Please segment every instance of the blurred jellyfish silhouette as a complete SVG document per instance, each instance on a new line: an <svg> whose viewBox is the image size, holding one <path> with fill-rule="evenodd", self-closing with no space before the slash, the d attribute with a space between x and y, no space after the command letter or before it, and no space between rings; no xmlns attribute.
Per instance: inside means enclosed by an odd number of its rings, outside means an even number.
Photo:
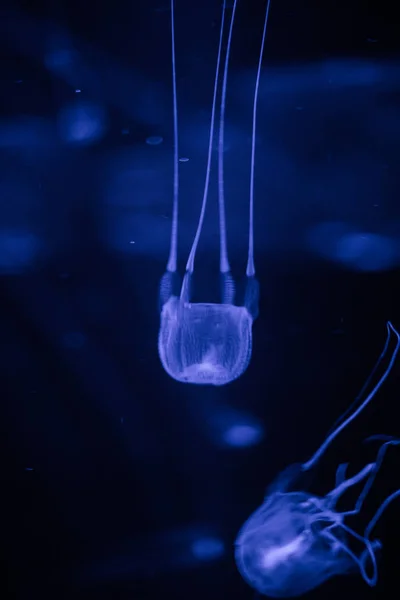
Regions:
<svg viewBox="0 0 400 600"><path fill-rule="evenodd" d="M211 525L194 523L190 525L126 540L111 548L107 545L106 553L101 550L96 552L97 556L93 556L90 562L80 567L74 576L82 582L93 583L109 582L116 580L130 579L133 577L152 578L156 575L192 569L220 561L225 555L225 542Z"/></svg>
<svg viewBox="0 0 400 600"><path fill-rule="evenodd" d="M399 489L384 500L361 535L346 523L347 517L358 515L379 471L388 448L400 444L400 440L383 436L374 436L374 439L382 440L376 459L351 477L346 477L347 464L342 464L337 467L335 487L323 497L317 496L300 489L296 482L300 474L312 469L338 434L354 420L374 397L390 373L400 347L400 336L389 321L386 344L374 368L353 404L342 417L310 460L301 465L293 465L281 474L268 490L263 504L250 516L241 529L235 543L235 555L238 568L244 579L261 594L276 598L295 597L310 591L334 576L358 570L368 585L375 586L378 576L376 554L382 543L372 535L375 526L389 504L400 495ZM363 487L354 506L345 511L338 511L337 504L344 491L361 482ZM377 370L386 356L392 335L396 341L388 366L370 393L366 393ZM353 550L354 542L362 549L358 552Z"/></svg>
<svg viewBox="0 0 400 600"><path fill-rule="evenodd" d="M196 253L203 226L208 197L218 84L227 7L223 1L221 26L214 87L204 193L197 228L189 256L181 289L177 271L178 211L179 180L178 175L178 120L176 84L174 20L174 1L171 0L173 94L174 106L174 191L170 251L166 271L161 280L160 289L161 320L158 343L160 360L166 372L177 381L196 384L224 385L241 376L249 365L252 349L252 325L258 314L259 285L255 277L253 238L254 176L256 119L257 100L269 9L268 1L263 32L255 88L253 112L249 213L249 239L246 274L247 280L243 306L234 305L235 285L231 275L227 249L224 188L224 130L226 93L230 50L237 0L233 3L222 82L218 145L218 202L219 214L221 303L191 303L191 288Z"/></svg>
<svg viewBox="0 0 400 600"><path fill-rule="evenodd" d="M19 273L31 266L40 256L42 249L42 244L38 237L33 233L22 229L18 230L10 228L6 230L0 229L0 274L13 273Z"/></svg>
<svg viewBox="0 0 400 600"><path fill-rule="evenodd" d="M60 137L65 143L77 145L88 145L98 142L104 136L106 129L106 116L103 107L89 102L84 102L80 103L76 103L65 106L60 112L58 116L58 126Z"/></svg>
<svg viewBox="0 0 400 600"><path fill-rule="evenodd" d="M250 448L261 443L265 435L265 429L262 423L250 413L246 411L234 409L220 404L204 411L202 419L213 444L226 449L241 449ZM204 409L204 402L201 407Z"/></svg>
<svg viewBox="0 0 400 600"><path fill-rule="evenodd" d="M399 245L395 237L355 229L346 223L338 222L325 222L317 225L308 232L307 241L310 248L325 258L357 271L372 272L387 270L392 268L398 263L399 255Z"/></svg>

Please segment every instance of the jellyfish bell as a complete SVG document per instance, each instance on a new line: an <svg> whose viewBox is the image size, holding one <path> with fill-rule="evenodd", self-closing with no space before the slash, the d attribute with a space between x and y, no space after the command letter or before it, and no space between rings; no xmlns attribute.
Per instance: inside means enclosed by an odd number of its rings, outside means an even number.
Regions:
<svg viewBox="0 0 400 600"><path fill-rule="evenodd" d="M300 596L317 587L335 575L341 575L357 570L369 586L375 586L378 578L377 552L383 547L379 539L372 539L372 532L385 510L400 494L400 490L395 491L384 500L361 534L347 524L347 518L359 514L376 478L388 449L400 445L400 440L384 435L370 437L367 441L380 441L381 445L374 462L368 464L353 476L347 476L347 464L339 464L336 473L335 486L323 497L301 490L295 490L302 472L309 472L319 461L336 436L355 419L374 397L390 373L400 348L400 336L389 322L386 345L357 399L358 403L341 420L310 459L299 467L295 465L284 470L269 488L263 504L248 519L240 530L235 543L235 556L238 570L251 587L261 594L277 598ZM397 340L386 370L368 395L363 395L371 381L371 377L380 367L388 351L391 335ZM345 511L338 511L337 504L344 492L358 484L362 484L361 491L353 507ZM352 549L355 541L361 551Z"/></svg>
<svg viewBox="0 0 400 600"><path fill-rule="evenodd" d="M300 596L324 583L333 576L354 572L359 568L372 586L377 578L376 571L375 548L381 547L379 541L372 542L363 538L344 524L344 515L336 511L331 492L325 497L318 497L306 492L285 492L276 491L267 497L263 505L250 516L239 533L235 546L235 556L239 571L245 580L260 593L274 598L286 598ZM365 545L361 557L357 557L350 548L350 536L361 542ZM368 465L360 474L350 480L349 487L372 472L374 465ZM366 573L366 564L368 560L372 566L373 576L369 579ZM335 490L337 498L343 490Z"/></svg>
<svg viewBox="0 0 400 600"><path fill-rule="evenodd" d="M172 61L174 133L174 165L173 206L170 249L166 272L160 281L159 302L161 312L158 345L160 360L166 372L177 381L196 384L224 385L240 377L249 365L252 351L252 325L258 314L259 286L255 276L253 231L256 112L259 83L269 7L268 3L259 60L254 98L250 182L249 218L246 292L243 305L235 305L235 284L232 277L228 255L225 214L224 167L224 135L226 92L230 51L237 0L233 2L222 81L218 144L218 208L219 216L221 303L192 303L191 289L196 254L203 226L207 204L211 168L217 95L227 8L227 4L224 0L212 105L207 164L204 191L198 224L187 262L181 289L177 290L179 168L178 149L178 117L176 83L174 16L174 0L171 0Z"/></svg>
<svg viewBox="0 0 400 600"><path fill-rule="evenodd" d="M159 356L166 372L178 381L202 384L224 385L240 376L246 369L250 360L252 345L252 319L246 307L241 307L228 304L217 304L184 302L179 298L172 296L162 308L162 321L159 337Z"/></svg>
<svg viewBox="0 0 400 600"><path fill-rule="evenodd" d="M336 547L322 536L313 532L313 523L317 522L316 509L310 501L311 495L295 492L282 495L276 494L268 498L267 502L256 511L245 524L236 541L236 560L240 573L247 582L260 593L275 598L285 598L299 596L315 588L334 575L355 570L355 565L351 558L340 547Z"/></svg>

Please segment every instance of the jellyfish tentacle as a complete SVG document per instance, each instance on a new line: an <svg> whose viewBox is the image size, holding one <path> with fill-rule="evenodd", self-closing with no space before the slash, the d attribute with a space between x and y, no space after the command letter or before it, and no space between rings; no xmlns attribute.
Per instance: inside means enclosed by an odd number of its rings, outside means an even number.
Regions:
<svg viewBox="0 0 400 600"><path fill-rule="evenodd" d="M234 0L229 29L223 76L221 98L218 149L218 204L219 214L220 236L220 273L228 273L230 270L227 247L226 228L225 205L224 174L224 144L225 122L226 95L228 75L230 54L234 21L237 4L237 0Z"/></svg>
<svg viewBox="0 0 400 600"><path fill-rule="evenodd" d="M203 226L208 197L211 168L212 147L213 141L215 124L216 102L222 52L222 48L226 9L226 0L223 3L219 42L216 69L214 84L212 105L208 151L207 161L205 182L202 202L199 220L196 232L190 253L187 261L186 270L193 273L194 267L194 261Z"/></svg>
<svg viewBox="0 0 400 600"><path fill-rule="evenodd" d="M344 516L348 516L355 515L359 513L366 498L371 488L380 469L387 450L391 446L395 446L400 444L400 440L396 439L385 443L380 448L375 462L367 480L358 498L354 507L351 511L347 511L342 513Z"/></svg>
<svg viewBox="0 0 400 600"><path fill-rule="evenodd" d="M360 563L363 567L363 571L366 572L366 568L367 568L366 564L368 559L372 560L371 559L371 553L368 544L361 554L360 559ZM376 551L382 548L382 543L378 540L374 540L370 542L370 544L373 551L373 567L376 562ZM376 566L376 583L378 578L378 574L377 563Z"/></svg>
<svg viewBox="0 0 400 600"><path fill-rule="evenodd" d="M183 278L182 286L181 290L180 299L182 303L189 303L191 298L192 288L192 274L190 271L186 271L186 272Z"/></svg>
<svg viewBox="0 0 400 600"><path fill-rule="evenodd" d="M375 363L373 368L356 397L349 407L345 411L335 422L327 434L328 436L338 427L355 408L359 404L370 385L372 380L383 361L386 355L389 345L391 337L391 331L393 328L390 322L386 323L387 333L385 344L383 349L380 355Z"/></svg>
<svg viewBox="0 0 400 600"><path fill-rule="evenodd" d="M335 488L339 486L345 479L347 468L349 463L341 463L338 467L336 473L335 484Z"/></svg>
<svg viewBox="0 0 400 600"><path fill-rule="evenodd" d="M368 493L371 488L376 477L379 471L386 453L390 446L395 446L400 444L400 440L396 439L384 443L379 450L375 464L375 467L373 472L367 481L356 503L355 510L359 511Z"/></svg>
<svg viewBox="0 0 400 600"><path fill-rule="evenodd" d="M180 289L180 278L177 272L167 271L163 275L160 282L159 287L159 311L161 312L162 309L171 296L179 296Z"/></svg>
<svg viewBox="0 0 400 600"><path fill-rule="evenodd" d="M363 443L369 443L373 441L383 441L387 442L388 441L392 441L398 439L396 436L391 436L384 434L375 434L373 435L367 437L369 438L364 439Z"/></svg>
<svg viewBox="0 0 400 600"><path fill-rule="evenodd" d="M317 496L313 496L308 499L307 503L304 504L304 506L308 506L311 505L319 511L318 518L314 519L317 521L318 520L330 520L331 518L331 512L330 510L328 515L326 512L326 502L323 498L315 497Z"/></svg>
<svg viewBox="0 0 400 600"><path fill-rule="evenodd" d="M170 4L171 16L171 47L172 69L173 105L173 126L174 130L173 139L174 143L173 158L173 208L171 234L169 257L167 264L167 270L174 273L177 269L177 252L178 230L179 194L179 182L178 139L178 113L177 96L176 73L175 35L174 0L171 0Z"/></svg>
<svg viewBox="0 0 400 600"><path fill-rule="evenodd" d="M378 577L378 572L376 559L373 546L369 540L357 534L354 530L342 523L333 525L341 529L365 545L365 551L371 560L373 571L373 575L369 576L365 567L365 560L361 562L361 558L357 557L355 553L351 551L349 547L339 539L329 530L325 530L321 532L322 536L327 538L339 545L349 556L351 556L357 565L363 578L368 585L372 587L376 585Z"/></svg>
<svg viewBox="0 0 400 600"><path fill-rule="evenodd" d="M258 316L259 312L259 284L257 279L253 276L247 278L245 297L244 305L252 318L253 322Z"/></svg>
<svg viewBox="0 0 400 600"><path fill-rule="evenodd" d="M369 463L355 475L345 480L328 493L326 497L330 508L334 508L336 504L341 495L350 487L351 487L363 479L373 471L376 467L376 463Z"/></svg>
<svg viewBox="0 0 400 600"><path fill-rule="evenodd" d="M232 276L230 272L226 272L220 274L221 280L221 302L224 304L228 304L233 305L235 298L235 283Z"/></svg>
<svg viewBox="0 0 400 600"><path fill-rule="evenodd" d="M328 529L321 531L321 536L325 538L330 542L341 548L344 552L350 556L357 565L359 565L359 560L355 554L338 538Z"/></svg>
<svg viewBox="0 0 400 600"><path fill-rule="evenodd" d="M400 336L389 321L387 325L388 331L388 335L394 333L397 339L397 343L393 352L388 366L378 381L362 403L329 435L310 459L302 465L304 471L311 469L318 461L325 452L334 439L360 414L375 396L389 375L392 369L398 354L400 347Z"/></svg>
<svg viewBox="0 0 400 600"><path fill-rule="evenodd" d="M364 533L366 539L369 539L370 534L373 529L376 525L378 521L391 502L400 497L400 489L394 492L384 500L367 526Z"/></svg>
<svg viewBox="0 0 400 600"><path fill-rule="evenodd" d="M366 571L364 562L363 564L360 559L358 560L363 578L371 587L376 585L378 577L378 571L376 559L373 545L370 540L365 537L357 533L351 528L346 525L343 522L338 526L359 541L364 544L365 544L365 548L364 552L366 552L370 559L373 567L373 576L369 577Z"/></svg>
<svg viewBox="0 0 400 600"><path fill-rule="evenodd" d="M253 107L252 127L251 150L250 181L250 185L249 220L248 261L247 259L246 275L249 277L254 277L255 273L254 256L254 184L255 162L255 145L257 121L257 109L259 89L266 36L270 10L270 0L268 0L266 10L258 65L256 79Z"/></svg>

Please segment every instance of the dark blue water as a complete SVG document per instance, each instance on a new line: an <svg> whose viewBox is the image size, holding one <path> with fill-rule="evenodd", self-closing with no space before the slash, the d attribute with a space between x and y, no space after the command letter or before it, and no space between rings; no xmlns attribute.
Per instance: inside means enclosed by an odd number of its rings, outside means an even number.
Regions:
<svg viewBox="0 0 400 600"><path fill-rule="evenodd" d="M169 1L159 0L89 4L59 1L12 4L1 13L0 216L0 348L3 500L2 545L8 577L3 589L15 598L211 598L250 599L254 594L236 571L232 547L241 524L262 503L266 488L289 465L307 460L361 388L385 342L387 320L400 329L400 207L399 203L400 63L394 9L384 5L369 7L360 2L272 2L260 91L255 174L255 258L261 293L251 365L241 378L223 389L185 385L172 381L161 368L157 352L159 282L167 261L171 219L173 139ZM221 12L220 1L188 2L176 1L176 27L180 148L180 266L183 270L196 226L203 192L212 91ZM228 240L233 274L240 283L246 265L252 102L265 5L261 0L241 0L233 37L226 120L225 164ZM326 494L333 486L337 464L352 461L353 473L375 457L376 447L362 443L371 434L400 435L398 400L400 366L397 362L387 383L361 417L335 442L309 483L315 494ZM378 534L383 543L378 586L371 591L358 574L333 579L307 596L311 598L392 598L396 591L400 533L398 500L379 522ZM218 254L217 189L215 176L210 189L210 205L196 265L195 294L207 302L218 287ZM399 453L392 449L362 515L354 523L361 531L386 495L400 487Z"/></svg>

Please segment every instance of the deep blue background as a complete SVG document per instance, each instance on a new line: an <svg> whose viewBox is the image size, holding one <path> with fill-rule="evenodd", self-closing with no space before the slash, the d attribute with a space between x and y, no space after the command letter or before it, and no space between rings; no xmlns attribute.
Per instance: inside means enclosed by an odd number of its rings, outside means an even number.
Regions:
<svg viewBox="0 0 400 600"><path fill-rule="evenodd" d="M260 95L256 177L256 269L261 288L260 315L255 324L253 358L247 373L229 387L212 389L179 385L163 372L157 354L157 287L167 259L172 198L172 104L169 7L168 0L84 2L60 1L11 3L1 12L0 231L0 315L2 462L2 543L8 574L3 588L15 598L216 598L244 599L254 597L235 569L232 544L242 523L262 501L265 489L287 465L306 460L356 395L384 345L387 319L400 329L400 230L399 179L400 91L398 26L394 8L378 3L272 1ZM180 146L181 196L180 264L183 268L197 220L203 188L209 118L221 8L219 0L176 1L176 25ZM237 12L228 89L226 159L228 238L234 275L240 280L245 264L252 96L265 6L262 0L241 0ZM400 435L398 400L400 367L397 363L387 385L363 415L334 445L312 483L314 492L323 494L332 487L337 463L352 460L354 472L374 456L375 447L361 445L364 437L376 433ZM359 576L337 578L308 596L312 598L392 598L396 591L400 532L398 502L390 508L378 526L384 544L378 588L370 591ZM209 285L208 269L217 268L216 207L210 209L198 260L197 294L206 300L215 292ZM399 458L393 449L358 526L362 528L386 494L400 486ZM223 428L246 419L258 424L264 433L260 443L245 448L222 445ZM223 549L203 559L191 552L192 543L203 538L217 540ZM161 136L160 145L147 144L149 136ZM216 205L215 181L209 203Z"/></svg>

